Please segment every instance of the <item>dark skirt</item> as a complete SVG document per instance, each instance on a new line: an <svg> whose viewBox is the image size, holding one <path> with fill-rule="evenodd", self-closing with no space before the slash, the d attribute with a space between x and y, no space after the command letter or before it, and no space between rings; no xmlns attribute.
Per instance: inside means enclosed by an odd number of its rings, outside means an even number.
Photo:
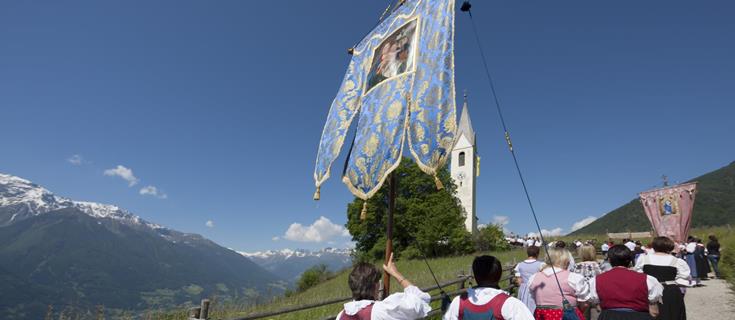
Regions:
<svg viewBox="0 0 735 320"><path fill-rule="evenodd" d="M704 255L696 255L695 253L695 261L697 272L698 277L705 280L708 279L708 273L710 272L710 268L708 263L707 260Z"/></svg>
<svg viewBox="0 0 735 320"><path fill-rule="evenodd" d="M678 286L674 285L664 285L663 296L662 300L664 304L659 304L659 316L655 319L660 320L686 320L686 314L684 296Z"/></svg>
<svg viewBox="0 0 735 320"><path fill-rule="evenodd" d="M597 320L653 320L654 318L650 316L649 312L633 312L623 311L607 310L603 310Z"/></svg>

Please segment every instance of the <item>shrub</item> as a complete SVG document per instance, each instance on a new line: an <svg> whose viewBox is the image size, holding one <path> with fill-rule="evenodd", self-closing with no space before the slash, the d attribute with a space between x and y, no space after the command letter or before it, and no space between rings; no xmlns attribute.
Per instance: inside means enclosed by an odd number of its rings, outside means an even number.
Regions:
<svg viewBox="0 0 735 320"><path fill-rule="evenodd" d="M331 276L331 274L327 268L327 265L321 264L310 268L304 271L297 282L297 289L300 293L324 281L328 280Z"/></svg>

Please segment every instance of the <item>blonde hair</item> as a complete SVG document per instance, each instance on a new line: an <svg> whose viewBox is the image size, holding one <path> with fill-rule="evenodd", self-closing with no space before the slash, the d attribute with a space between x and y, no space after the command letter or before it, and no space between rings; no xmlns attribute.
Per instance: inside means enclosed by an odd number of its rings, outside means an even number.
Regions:
<svg viewBox="0 0 735 320"><path fill-rule="evenodd" d="M594 246L590 245L584 245L578 248L578 253L582 260L583 261L596 261L596 250Z"/></svg>
<svg viewBox="0 0 735 320"><path fill-rule="evenodd" d="M563 269L567 269L570 263L570 258L571 254L564 248L560 248L554 247L547 250L548 254L545 260L546 264L545 268L551 267L552 265L559 268Z"/></svg>

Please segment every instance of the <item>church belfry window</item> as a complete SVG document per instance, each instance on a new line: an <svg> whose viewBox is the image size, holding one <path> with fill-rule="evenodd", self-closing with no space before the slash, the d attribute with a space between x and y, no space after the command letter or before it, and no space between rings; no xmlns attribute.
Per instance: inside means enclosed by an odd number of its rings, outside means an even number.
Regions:
<svg viewBox="0 0 735 320"><path fill-rule="evenodd" d="M458 166L460 166L460 167L465 165L465 152L461 152L459 153L458 162Z"/></svg>

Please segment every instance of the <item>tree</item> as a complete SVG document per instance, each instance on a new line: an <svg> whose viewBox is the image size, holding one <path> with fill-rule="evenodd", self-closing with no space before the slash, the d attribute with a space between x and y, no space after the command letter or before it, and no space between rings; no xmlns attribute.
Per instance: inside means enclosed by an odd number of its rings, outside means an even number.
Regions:
<svg viewBox="0 0 735 320"><path fill-rule="evenodd" d="M495 224L491 224L489 225L480 227L473 238L476 251L498 251L511 249L505 238L502 226Z"/></svg>
<svg viewBox="0 0 735 320"><path fill-rule="evenodd" d="M463 210L456 196L456 188L447 169L442 167L437 176L445 187L441 190L437 190L434 178L422 172L414 162L405 157L395 172L397 180L393 232L393 245L396 256L403 255L408 258L415 258L424 255L432 257L468 253L473 251L471 234L465 230ZM375 260L383 258L385 253L385 234L387 218L389 186L387 182L368 202L366 218L363 222L360 218L364 200L357 198L348 205L348 218L347 227L355 240L358 259Z"/></svg>
<svg viewBox="0 0 735 320"><path fill-rule="evenodd" d="M332 276L325 264L319 264L308 269L304 271L297 282L297 291L302 292L318 284L327 280Z"/></svg>

